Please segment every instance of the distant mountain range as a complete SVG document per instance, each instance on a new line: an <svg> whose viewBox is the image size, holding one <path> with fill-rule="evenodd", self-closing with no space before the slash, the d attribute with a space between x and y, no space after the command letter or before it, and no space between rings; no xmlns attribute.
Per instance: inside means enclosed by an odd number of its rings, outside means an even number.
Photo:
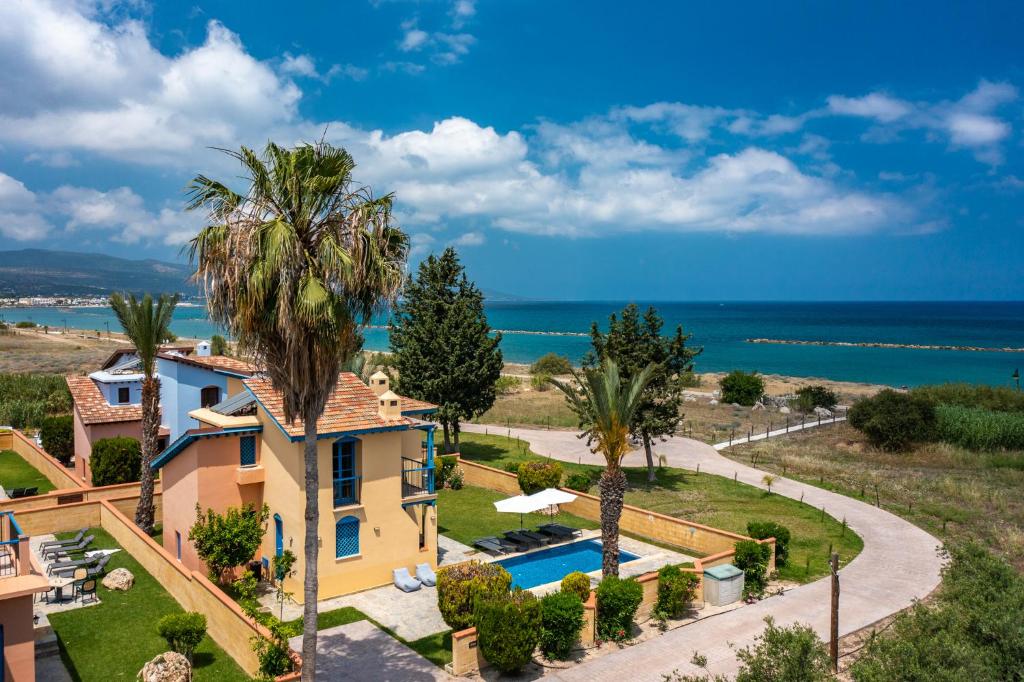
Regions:
<svg viewBox="0 0 1024 682"><path fill-rule="evenodd" d="M21 250L0 251L0 297L59 296L105 296L115 291L129 292L139 294L145 292L179 293L189 296L197 294L197 288L189 281L192 271L191 266L151 259L141 260L126 259L98 253L71 252L42 249L25 249ZM484 289L484 295L490 302L512 302L528 300L514 294Z"/></svg>
<svg viewBox="0 0 1024 682"><path fill-rule="evenodd" d="M23 296L104 296L114 291L136 292L176 292L193 296L197 289L188 280L192 272L190 266L151 259L141 260L125 259L98 253L71 252L40 249L0 251L0 297Z"/></svg>

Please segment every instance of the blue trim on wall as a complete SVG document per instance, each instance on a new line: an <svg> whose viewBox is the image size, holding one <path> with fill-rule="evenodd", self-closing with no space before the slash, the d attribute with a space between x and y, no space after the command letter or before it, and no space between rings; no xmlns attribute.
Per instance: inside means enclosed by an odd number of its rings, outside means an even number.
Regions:
<svg viewBox="0 0 1024 682"><path fill-rule="evenodd" d="M162 467L183 451L193 442L206 438L259 433L263 430L262 425L245 427L232 427L210 432L198 433L184 433L164 450L151 464L151 469L156 470Z"/></svg>
<svg viewBox="0 0 1024 682"><path fill-rule="evenodd" d="M407 502L402 502L402 507L403 509L408 507L422 504L436 507L437 499L431 499L427 500L418 500Z"/></svg>

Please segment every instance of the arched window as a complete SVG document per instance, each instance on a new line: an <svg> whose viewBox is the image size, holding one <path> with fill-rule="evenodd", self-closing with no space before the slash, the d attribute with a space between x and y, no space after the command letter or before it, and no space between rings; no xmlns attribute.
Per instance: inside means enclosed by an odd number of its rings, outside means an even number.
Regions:
<svg viewBox="0 0 1024 682"><path fill-rule="evenodd" d="M359 554L359 520L353 516L345 516L336 523L336 558L352 556Z"/></svg>
<svg viewBox="0 0 1024 682"><path fill-rule="evenodd" d="M208 386L201 389L201 408L207 408L217 404L220 400L220 388L217 386Z"/></svg>

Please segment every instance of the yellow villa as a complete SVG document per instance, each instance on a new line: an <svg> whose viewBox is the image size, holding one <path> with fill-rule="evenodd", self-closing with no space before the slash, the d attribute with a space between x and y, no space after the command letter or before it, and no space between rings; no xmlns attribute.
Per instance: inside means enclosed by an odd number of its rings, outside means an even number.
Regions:
<svg viewBox="0 0 1024 682"><path fill-rule="evenodd" d="M396 395L390 390L388 377L378 371L366 385L352 373L342 373L317 425L319 478L319 599L323 599L391 583L393 569L424 563L437 568L436 496L434 492L434 425L417 417L434 412L435 406ZM290 549L297 557L292 578L286 580L285 589L302 599L304 504L303 424L285 422L281 397L264 377L231 378L226 399L215 405L187 413L198 425L186 431L161 453L152 466L162 471L164 548L189 568L203 570L203 565L187 537L194 520L196 505L222 512L231 506L268 504L270 520L258 558L267 573L273 556Z"/></svg>

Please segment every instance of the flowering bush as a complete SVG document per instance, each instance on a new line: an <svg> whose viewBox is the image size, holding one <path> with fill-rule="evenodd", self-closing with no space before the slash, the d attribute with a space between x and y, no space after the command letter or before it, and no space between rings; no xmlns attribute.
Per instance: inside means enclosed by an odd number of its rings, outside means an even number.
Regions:
<svg viewBox="0 0 1024 682"><path fill-rule="evenodd" d="M597 587L597 624L598 636L602 639L620 641L628 638L631 632L633 619L642 601L643 589L639 582L634 579L622 579L617 576L612 575L604 578Z"/></svg>

